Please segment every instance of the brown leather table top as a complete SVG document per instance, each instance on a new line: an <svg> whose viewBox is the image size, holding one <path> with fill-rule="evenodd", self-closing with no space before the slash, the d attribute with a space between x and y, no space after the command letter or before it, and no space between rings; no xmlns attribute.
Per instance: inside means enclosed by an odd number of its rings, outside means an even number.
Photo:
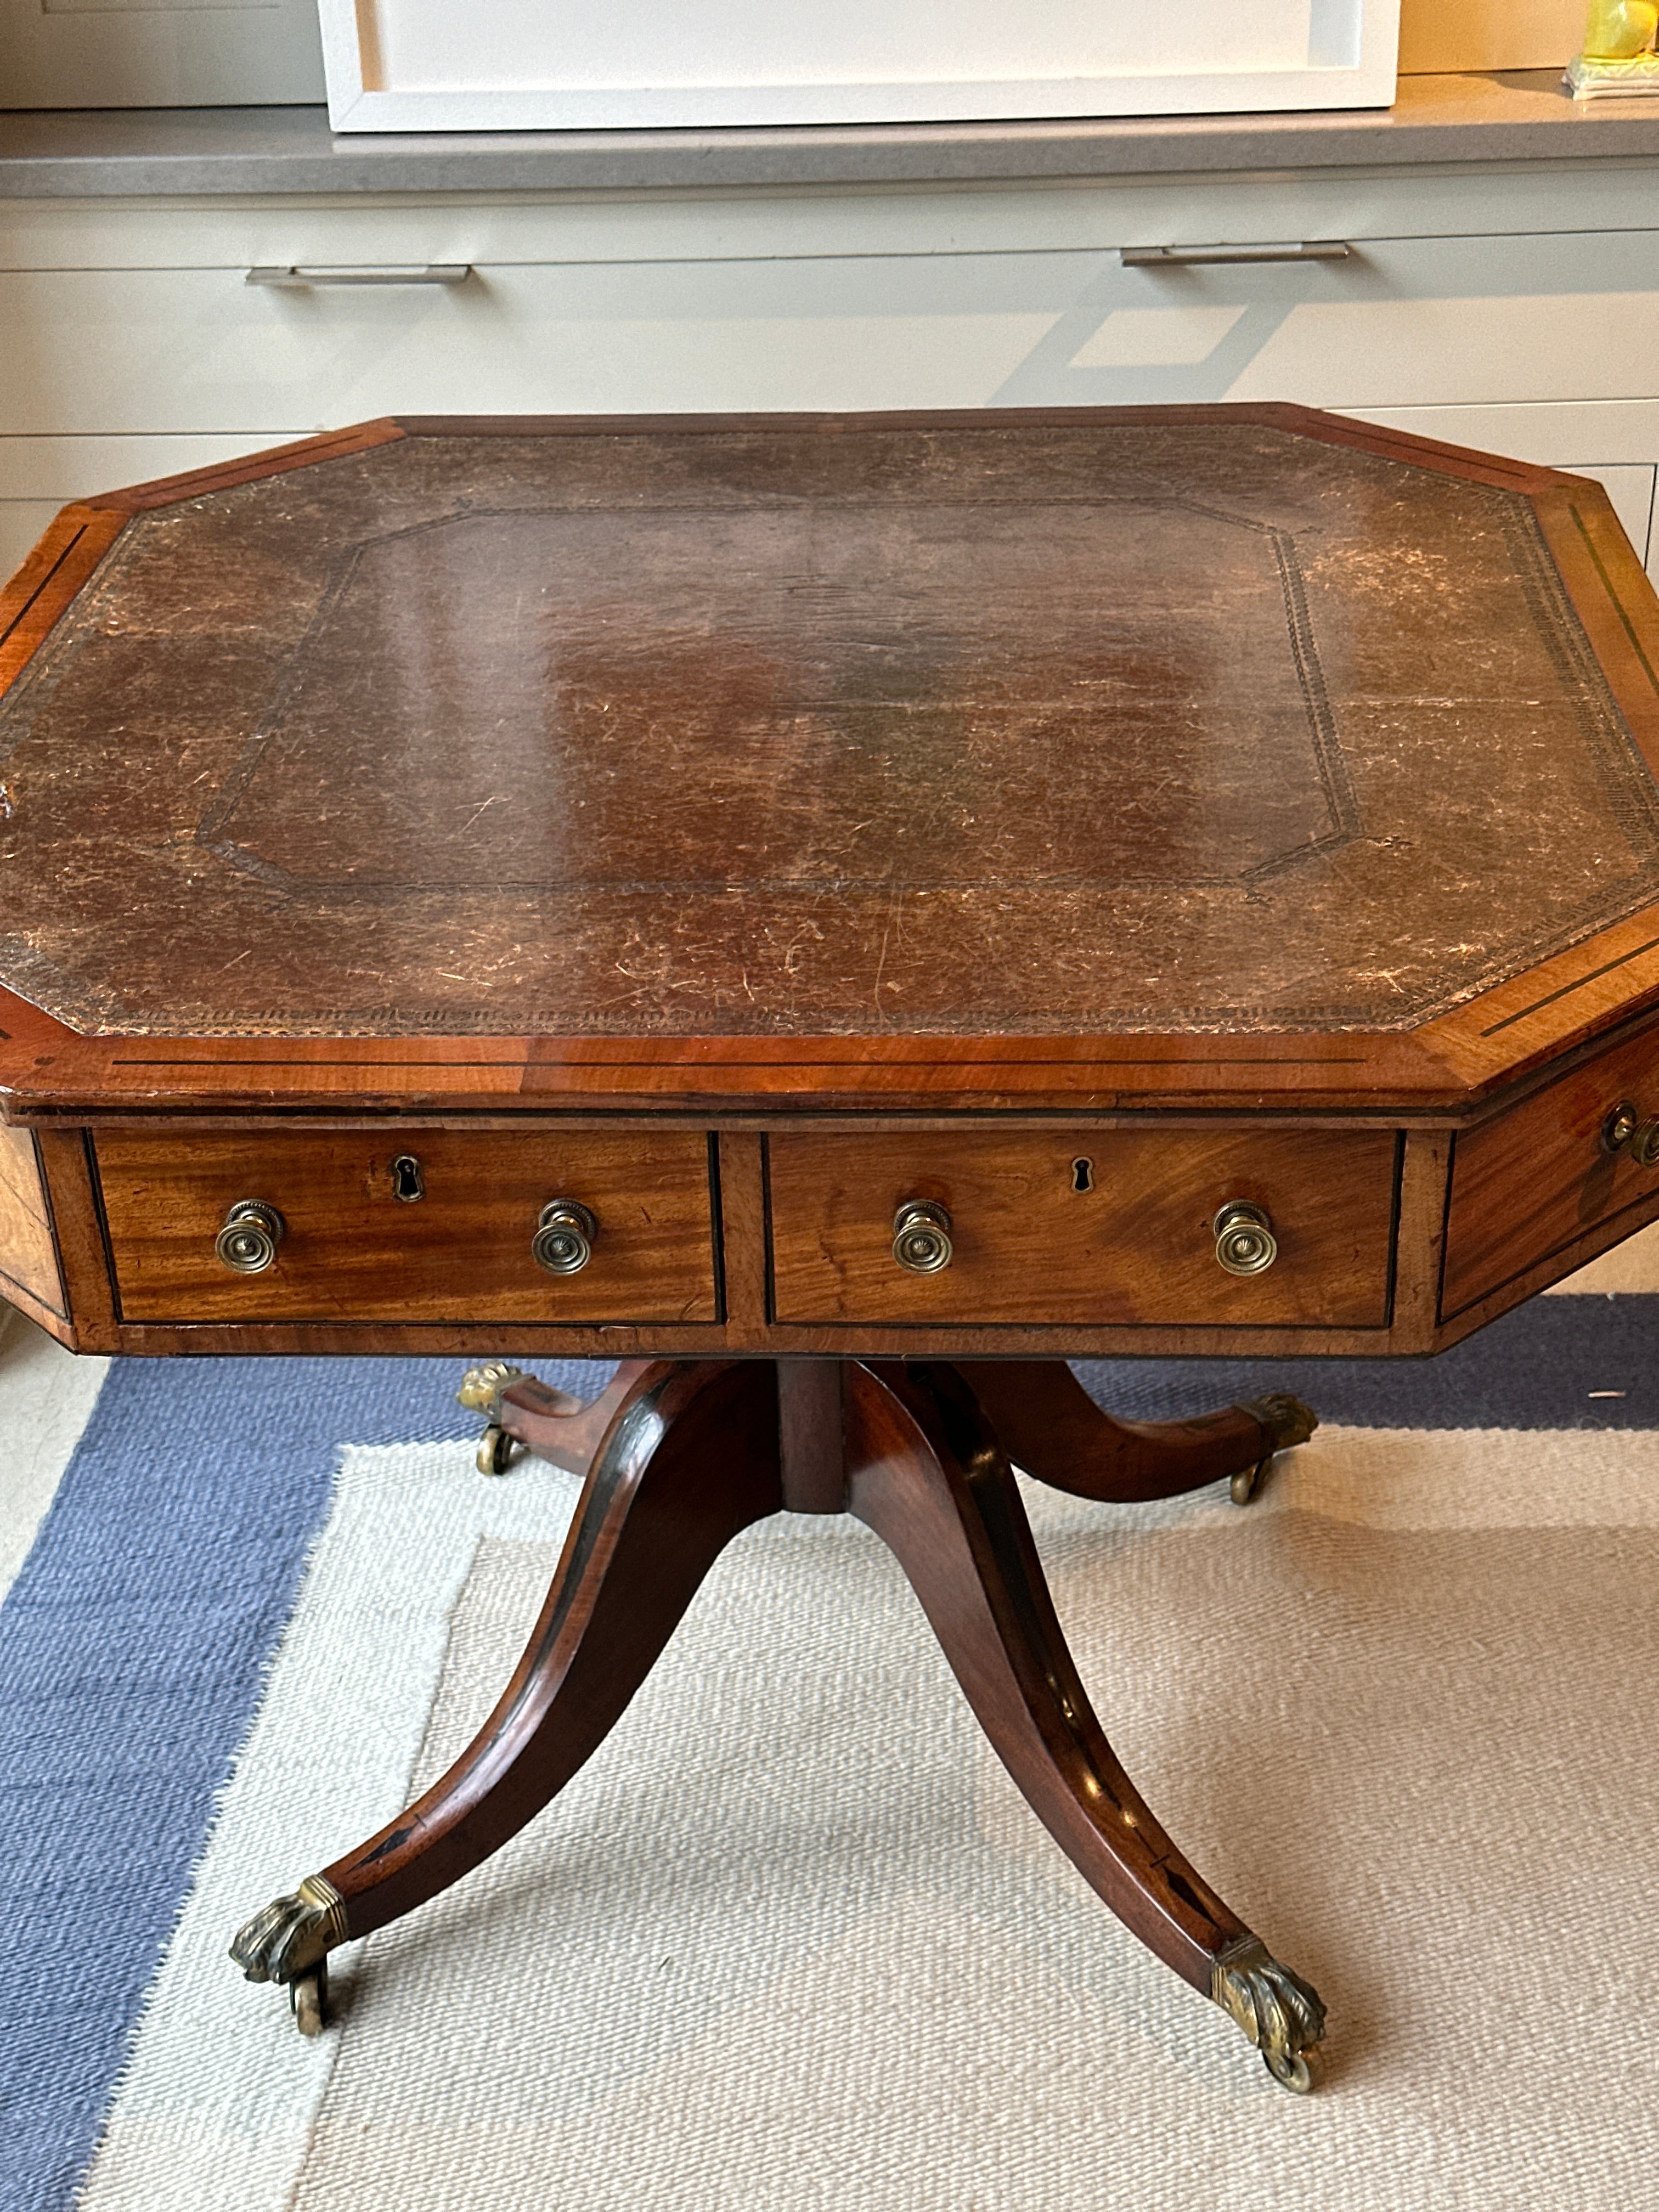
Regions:
<svg viewBox="0 0 1659 2212"><path fill-rule="evenodd" d="M309 1036L436 1032L654 1037L1400 1030L1419 1024L1652 902L1659 887L1659 799L1523 493L1224 410L1185 415L513 426L443 425L136 514L0 705L0 980L78 1030Z"/></svg>

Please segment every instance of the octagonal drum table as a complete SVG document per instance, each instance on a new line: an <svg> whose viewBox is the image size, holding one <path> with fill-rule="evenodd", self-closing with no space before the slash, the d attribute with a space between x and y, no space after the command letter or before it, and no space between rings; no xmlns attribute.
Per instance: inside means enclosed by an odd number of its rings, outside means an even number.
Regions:
<svg viewBox="0 0 1659 2212"><path fill-rule="evenodd" d="M1115 1759L1064 1645L1010 1468L1102 1502L1170 1495L1228 1476L1238 1499L1314 1417L1284 1396L1161 1427L1099 1413L1063 1364L1074 1354L1423 1354L1453 1341L1659 1214L1659 609L1600 489L1571 477L1287 407L814 417L387 421L66 509L0 605L0 1261L6 1294L74 1349L133 1353L368 1351L465 1353L489 1470L524 1444L587 1475L544 1616L496 1711L453 1769L386 1829L253 1917L234 1944L246 1974L289 1984L302 2027L322 2019L328 1949L419 1905L513 1835L602 1742L727 1540L775 1510L856 1513L896 1552L988 1736L1060 1848L1152 1949L1234 2016L1289 2087L1312 2081L1324 2009L1183 1858ZM586 1407L509 1364L537 1353L619 1358L615 1382Z"/></svg>

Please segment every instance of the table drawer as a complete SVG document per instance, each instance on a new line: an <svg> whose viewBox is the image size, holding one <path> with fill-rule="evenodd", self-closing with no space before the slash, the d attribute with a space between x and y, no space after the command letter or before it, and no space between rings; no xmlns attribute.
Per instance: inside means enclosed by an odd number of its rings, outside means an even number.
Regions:
<svg viewBox="0 0 1659 2212"><path fill-rule="evenodd" d="M405 1128L340 1133L250 1133L245 1135L103 1132L95 1146L121 1314L127 1321L629 1322L712 1322L718 1317L708 1139L699 1132L597 1134L465 1133ZM577 1200L598 1223L590 1260L574 1274L547 1273L530 1250L542 1207L555 1198ZM235 1273L217 1257L215 1243L231 1206L254 1199L276 1209L283 1229L272 1264L258 1273ZM402 1157L418 1163L419 1198L397 1196L393 1162Z"/></svg>
<svg viewBox="0 0 1659 2212"><path fill-rule="evenodd" d="M1286 1325L1382 1328L1388 1323L1397 1146L1392 1132L1071 1131L1031 1134L780 1135L768 1140L775 1314L781 1322ZM1235 1200L1262 1207L1279 1243L1278 1258L1261 1274L1237 1277L1219 1266L1212 1224L1218 1209ZM896 1209L912 1199L942 1206L950 1215L951 1264L933 1275L906 1272L891 1251Z"/></svg>
<svg viewBox="0 0 1659 2212"><path fill-rule="evenodd" d="M1590 1060L1509 1111L1456 1139L1454 1149L1441 1300L1442 1317L1450 1318L1617 1216L1627 1214L1633 1230L1639 1209L1659 1210L1659 1167L1642 1168L1626 1150L1609 1154L1601 1139L1611 1110L1629 1099L1644 1117L1659 1112L1659 1031L1650 1030Z"/></svg>

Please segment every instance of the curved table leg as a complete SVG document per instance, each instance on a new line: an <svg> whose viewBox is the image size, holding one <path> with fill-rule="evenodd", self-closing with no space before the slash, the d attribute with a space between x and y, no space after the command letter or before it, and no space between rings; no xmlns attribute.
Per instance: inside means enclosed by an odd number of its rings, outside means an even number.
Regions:
<svg viewBox="0 0 1659 2212"><path fill-rule="evenodd" d="M1306 1441L1317 1425L1317 1416L1291 1395L1275 1395L1187 1421L1150 1424L1121 1422L1098 1407L1063 1360L956 1362L1012 1460L1032 1476L1070 1494L1103 1502L1137 1502L1180 1495L1230 1476L1236 1503L1247 1503L1275 1451Z"/></svg>
<svg viewBox="0 0 1659 2212"><path fill-rule="evenodd" d="M881 1535L901 1561L981 1725L1033 1809L1103 1899L1157 1955L1231 2014L1260 2049L1274 2078L1297 2090L1314 2086L1313 2048L1324 2034L1325 2012L1316 1993L1278 1962L1180 1854L1128 1779L1101 1729L1063 1638L1007 1458L963 1379L948 1366L880 1364L852 1369L846 1398L849 1510Z"/></svg>
<svg viewBox="0 0 1659 2212"><path fill-rule="evenodd" d="M593 1462L541 1616L504 1695L471 1744L439 1782L375 1836L257 1914L238 1932L230 1953L249 1979L301 1984L295 2003L302 2030L321 2026L321 1967L328 1949L401 1917L459 1879L518 1832L588 1759L631 1701L718 1554L744 1528L780 1509L776 1392L769 1363L655 1363L635 1377Z"/></svg>
<svg viewBox="0 0 1659 2212"><path fill-rule="evenodd" d="M507 1362L491 1360L468 1370L456 1397L460 1404L483 1415L487 1424L476 1459L480 1472L496 1475L507 1471L515 1443L549 1462L585 1475L612 1419L635 1380L651 1363L638 1359L620 1363L609 1385L593 1399L586 1401L544 1383Z"/></svg>

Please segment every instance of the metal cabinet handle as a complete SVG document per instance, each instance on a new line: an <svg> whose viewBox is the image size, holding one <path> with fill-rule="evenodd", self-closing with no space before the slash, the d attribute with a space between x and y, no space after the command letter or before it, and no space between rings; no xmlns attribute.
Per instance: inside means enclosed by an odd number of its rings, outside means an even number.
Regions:
<svg viewBox="0 0 1659 2212"><path fill-rule="evenodd" d="M263 1200L242 1200L232 1205L216 1239L216 1255L228 1270L251 1276L268 1270L275 1262L279 1245L285 1233L285 1224L279 1210Z"/></svg>
<svg viewBox="0 0 1659 2212"><path fill-rule="evenodd" d="M898 1266L908 1272L927 1276L949 1267L953 1255L951 1213L942 1205L923 1200L906 1200L897 1209L893 1220L892 1256Z"/></svg>
<svg viewBox="0 0 1659 2212"><path fill-rule="evenodd" d="M578 1273L588 1264L599 1231L594 1214L577 1201L561 1198L550 1200L542 1209L531 1247L532 1256L539 1266L550 1273L564 1276Z"/></svg>
<svg viewBox="0 0 1659 2212"><path fill-rule="evenodd" d="M1241 244L1237 245L1127 246L1121 249L1121 262L1124 267L1190 266L1345 260L1354 257L1355 250L1346 240L1333 240L1282 244Z"/></svg>
<svg viewBox="0 0 1659 2212"><path fill-rule="evenodd" d="M1217 1261L1224 1271L1238 1278L1261 1274L1274 1263L1279 1248L1267 1212L1262 1208L1248 1201L1232 1200L1221 1206L1212 1222Z"/></svg>
<svg viewBox="0 0 1659 2212"><path fill-rule="evenodd" d="M246 270L246 285L279 289L307 289L333 286L435 285L450 287L463 283L473 274L471 264L401 268L365 267L254 266Z"/></svg>
<svg viewBox="0 0 1659 2212"><path fill-rule="evenodd" d="M1643 1118L1639 1107L1629 1100L1622 1101L1607 1115L1601 1129L1602 1147L1611 1154L1624 1151L1639 1168L1650 1169L1659 1164L1659 1115Z"/></svg>

